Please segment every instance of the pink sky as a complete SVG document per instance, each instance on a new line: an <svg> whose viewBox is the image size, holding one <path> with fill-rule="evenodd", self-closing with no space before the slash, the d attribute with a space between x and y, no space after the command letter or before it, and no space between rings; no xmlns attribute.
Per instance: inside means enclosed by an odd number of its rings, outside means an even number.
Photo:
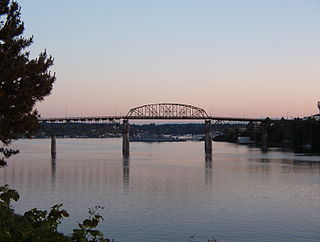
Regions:
<svg viewBox="0 0 320 242"><path fill-rule="evenodd" d="M99 1L94 5L88 5L86 1L78 1L76 5L59 1L45 2L37 0L22 2L22 18L25 22L27 36L34 35L35 41L30 51L34 56L45 48L55 59L55 64L52 70L56 72L57 80L51 95L36 106L44 117L81 116L126 114L130 108L150 103L166 102L183 103L201 107L214 116L263 117L290 117L305 116L318 113L317 103L320 99L320 67L320 5L319 1L228 1L110 1ZM63 2L64 9L60 8Z"/></svg>

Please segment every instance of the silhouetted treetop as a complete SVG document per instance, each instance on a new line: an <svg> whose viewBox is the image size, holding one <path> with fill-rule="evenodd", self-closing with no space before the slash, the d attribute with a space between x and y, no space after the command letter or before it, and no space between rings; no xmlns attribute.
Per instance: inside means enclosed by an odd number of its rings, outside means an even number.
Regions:
<svg viewBox="0 0 320 242"><path fill-rule="evenodd" d="M55 75L50 73L49 69L53 64L53 58L47 55L46 51L41 52L37 58L31 60L29 51L25 50L33 43L33 38L26 38L22 36L24 29L24 24L21 19L20 14L20 7L16 1L4 0L0 0L0 140L2 144L0 152L5 157L0 158L0 166L6 164L4 159L17 152L7 148L13 139L17 138L19 134L29 134L37 128L37 120L40 116L34 106L37 101L43 100L44 97L50 94L55 77Z"/></svg>

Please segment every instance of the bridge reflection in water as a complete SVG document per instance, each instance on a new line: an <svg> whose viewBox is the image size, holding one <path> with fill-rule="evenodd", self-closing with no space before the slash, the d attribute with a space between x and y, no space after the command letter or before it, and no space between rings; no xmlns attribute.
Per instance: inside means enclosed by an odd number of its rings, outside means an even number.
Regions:
<svg viewBox="0 0 320 242"><path fill-rule="evenodd" d="M268 153L263 153L259 150L227 143L214 143L215 153L212 163L206 162L202 144L198 142L165 143L157 144L133 143L130 159L124 159L119 151L121 139L64 139L59 142L56 162L48 156L49 139L17 140L17 148L21 150L21 155L14 156L7 167L0 170L0 180L2 184L10 184L21 193L21 200L13 205L18 213L37 207L47 209L54 204L63 202L65 209L73 215L62 225L63 232L67 233L80 221L87 217L87 208L96 205L103 205L106 209L101 213L106 219L101 228L104 231L113 231L112 238L119 234L130 234L135 230L142 234L141 226L153 225L150 230L158 231L160 226L166 233L176 235L176 231L183 229L184 236L193 228L202 229L196 226L202 221L208 225L208 230L199 230L205 237L212 232L212 223L220 226L216 231L222 230L236 218L241 226L244 220L250 221L239 229L231 240L237 241L245 229L254 227L259 241L260 232L267 227L273 229L272 233L266 232L265 236L275 233L277 238L282 232L284 241L291 230L292 242L297 237L296 231L306 231L299 237L300 241L312 234L315 239L319 233L316 225L319 217L314 208L319 208L319 163L303 163L299 160L319 160L319 157L300 156L290 153L285 153L272 150ZM262 213L267 217L261 223L257 223ZM299 218L288 224L288 213L293 218ZM235 229L232 223L227 229L234 233ZM140 239L144 241L150 241L152 236ZM279 210L288 212L284 216ZM279 219L284 223L276 224ZM178 239L185 242L184 237ZM243 241L249 240L244 236ZM167 241L175 240L170 237ZM164 234L155 234L159 237ZM235 213L240 215L232 217Z"/></svg>
<svg viewBox="0 0 320 242"><path fill-rule="evenodd" d="M36 149L39 145L44 148L49 142L45 143L41 140L30 140L35 144L28 146L36 151L27 151L21 156L17 156L8 167L0 170L2 184L14 184L20 191L27 190L31 187L37 191L48 193L52 192L68 194L68 197L74 197L86 190L90 191L96 187L100 191L102 196L106 190L112 191L121 189L124 195L130 194L130 189L137 190L145 189L149 185L158 184L155 190L162 189L171 189L173 185L178 191L180 184L187 192L193 186L189 183L183 184L188 181L188 176L192 177L204 188L217 182L223 184L235 171L240 174L244 173L262 174L276 177L280 174L302 174L313 165L315 174L319 174L319 164L299 161L296 165L293 159L286 154L271 151L270 155L261 153L256 150L245 153L246 147L225 143L218 143L219 154L215 157L198 154L191 157L198 157L194 160L189 156L199 148L199 144L195 143L163 144L159 145L143 144L136 144L135 148L139 150L134 158L120 157L115 147L120 143L118 139L106 139L106 143L100 139L93 140L99 148L90 153L89 140L82 140L78 142L79 155L74 150L73 141L67 140L61 144L63 151L54 159L45 156L45 148ZM152 146L159 147L164 151L161 159L158 153L152 155L152 149L145 149ZM113 147L111 152L103 152L103 145L109 145ZM181 155L172 152L171 146L178 150ZM184 147L192 147L183 155ZM233 172L221 173L221 172L229 169ZM227 147L227 152L220 152ZM242 156L235 156L239 151ZM307 157L297 157L295 159L302 159ZM164 159L169 156L169 161ZM168 152L168 156L163 154Z"/></svg>
<svg viewBox="0 0 320 242"><path fill-rule="evenodd" d="M14 184L21 190L27 189L31 187L35 187L42 191L68 193L71 197L82 192L82 189L88 190L96 186L100 190L104 190L105 185L110 188L122 186L124 195L129 195L132 184L136 190L138 187L147 185L146 180L154 181L154 179L159 179L159 183L161 184L162 167L159 174L151 167L146 168L134 162L135 168L133 174L130 173L130 161L129 157L122 157L122 164L118 162L120 157L103 160L95 159L91 163L90 158L83 158L87 161L77 160L73 158L70 161L65 148L63 153L60 157L44 159L44 155L38 153L34 160L30 157L26 161L22 158L15 162L11 163L9 167L1 170L2 179L6 182ZM211 185L213 177L211 156L203 156L203 168L197 173L200 178L203 173L202 185ZM167 174L165 171L165 176L173 183L169 186L177 186L175 178L171 173ZM195 176L194 171L190 169L189 173ZM131 174L134 179L129 179ZM141 175L146 177L141 180ZM151 176L155 172L155 177ZM186 173L183 177L187 177Z"/></svg>
<svg viewBox="0 0 320 242"><path fill-rule="evenodd" d="M129 186L130 178L129 180L130 170L129 157L123 157L123 182L124 192L127 194L129 191Z"/></svg>

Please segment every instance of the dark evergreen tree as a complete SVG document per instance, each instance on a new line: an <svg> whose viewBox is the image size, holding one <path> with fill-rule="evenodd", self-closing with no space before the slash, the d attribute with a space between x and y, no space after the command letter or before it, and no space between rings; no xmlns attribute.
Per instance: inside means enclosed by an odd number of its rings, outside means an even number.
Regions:
<svg viewBox="0 0 320 242"><path fill-rule="evenodd" d="M40 53L38 57L34 59L30 58L29 53L26 49L33 43L33 38L26 38L22 36L24 29L24 24L21 20L20 15L20 8L17 2L9 0L0 0L0 140L2 143L0 147L0 167L6 164L5 159L18 152L8 148L12 140L16 139L22 134L29 136L38 126L38 121L39 115L34 106L36 102L42 100L45 96L49 95L56 75L50 73L49 69L53 64L53 58L47 55L46 51Z"/></svg>

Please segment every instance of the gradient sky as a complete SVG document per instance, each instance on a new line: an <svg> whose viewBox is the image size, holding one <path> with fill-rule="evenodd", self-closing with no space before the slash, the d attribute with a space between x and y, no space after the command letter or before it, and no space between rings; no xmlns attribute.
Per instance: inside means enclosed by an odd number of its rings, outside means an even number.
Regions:
<svg viewBox="0 0 320 242"><path fill-rule="evenodd" d="M44 49L56 59L52 70L56 72L57 79L51 95L36 106L44 117L67 116L80 116L126 114L130 108L149 103L165 102L186 103L205 108L207 112L217 116L276 117L304 116L317 113L316 103L320 98L320 1L316 0L221 1L153 0L100 0L90 1L84 0L70 1L17 0L22 8L22 18L25 23L25 36L34 36L34 43L30 49L33 58Z"/></svg>

